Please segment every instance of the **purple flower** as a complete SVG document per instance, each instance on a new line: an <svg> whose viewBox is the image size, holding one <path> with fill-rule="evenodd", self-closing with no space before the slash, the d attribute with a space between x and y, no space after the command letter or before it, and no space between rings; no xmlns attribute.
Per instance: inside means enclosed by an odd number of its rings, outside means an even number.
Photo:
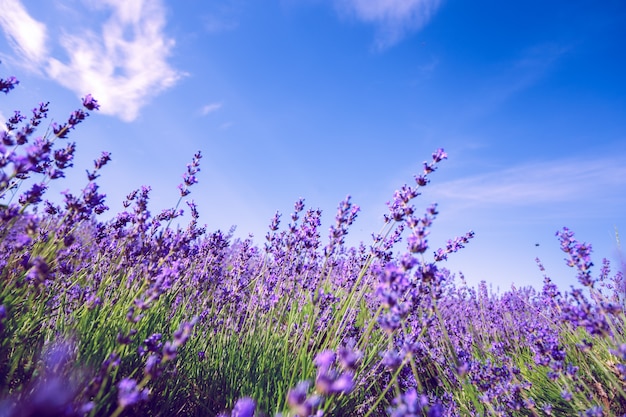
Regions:
<svg viewBox="0 0 626 417"><path fill-rule="evenodd" d="M315 358L314 361L318 369L315 385L318 392L324 394L349 393L354 387L353 375L349 372L345 372L340 374L335 370L329 368L334 364L336 356L335 353L329 350L321 351Z"/></svg>
<svg viewBox="0 0 626 417"><path fill-rule="evenodd" d="M6 307L2 304L1 306L0 304L0 332L2 332L4 328L4 323L7 317Z"/></svg>
<svg viewBox="0 0 626 417"><path fill-rule="evenodd" d="M604 417L605 415L603 409L603 407L598 405L599 406L594 406L589 409L585 411L584 416L587 417Z"/></svg>
<svg viewBox="0 0 626 417"><path fill-rule="evenodd" d="M342 347L337 350L337 354L339 362L342 368L348 370L356 370L357 362L363 357L363 353L359 351L353 349L353 347L348 346L346 347Z"/></svg>
<svg viewBox="0 0 626 417"><path fill-rule="evenodd" d="M82 97L82 102L84 107L91 111L95 110L99 110L100 107L96 99L95 100L91 94L87 94L83 99Z"/></svg>
<svg viewBox="0 0 626 417"><path fill-rule="evenodd" d="M616 356L622 361L626 361L626 343L622 343L616 350L610 349L609 352Z"/></svg>
<svg viewBox="0 0 626 417"><path fill-rule="evenodd" d="M0 92L4 92L6 94L16 86L20 82L14 76L10 76L10 77L6 79L1 79L0 77Z"/></svg>
<svg viewBox="0 0 626 417"><path fill-rule="evenodd" d="M118 404L123 408L134 405L140 401L148 400L149 393L149 389L139 389L135 380L128 378L124 378L117 384L118 390Z"/></svg>
<svg viewBox="0 0 626 417"><path fill-rule="evenodd" d="M183 183L179 184L178 189L179 187L181 197L184 197L190 194L189 187L197 182L197 178L195 176L196 173L200 171L199 167L202 156L199 150L194 156L191 164L187 164L187 171L183 175Z"/></svg>
<svg viewBox="0 0 626 417"><path fill-rule="evenodd" d="M26 120L26 116L22 115L20 111L14 111L14 115L9 118L6 123L6 127L9 132L16 129L18 124L25 120Z"/></svg>
<svg viewBox="0 0 626 417"><path fill-rule="evenodd" d="M245 397L238 400L235 405L232 412L231 417L253 417L256 406L256 404L254 400L248 397Z"/></svg>
<svg viewBox="0 0 626 417"><path fill-rule="evenodd" d="M568 254L570 256L566 260L568 266L575 267L579 271L578 276L579 282L584 286L593 287L595 282L591 275L591 271L590 268L594 265L591 261L591 254L592 248L590 244L584 243L579 243L574 237L574 233L565 226L561 232L557 231L555 235L559 238L562 251Z"/></svg>
<svg viewBox="0 0 626 417"><path fill-rule="evenodd" d="M320 369L329 369L332 364L334 363L335 359L335 353L330 350L324 350L316 355L314 362L316 366Z"/></svg>
<svg viewBox="0 0 626 417"><path fill-rule="evenodd" d="M561 397L566 401L571 401L573 397L572 396L571 392L564 390L561 393Z"/></svg>
<svg viewBox="0 0 626 417"><path fill-rule="evenodd" d="M159 333L155 333L143 341L145 348L141 347L139 352L141 356L147 352L151 352L154 353L158 351L162 346L161 339L163 335Z"/></svg>
<svg viewBox="0 0 626 417"><path fill-rule="evenodd" d="M346 394L351 393L355 386L354 375L350 372L345 372L338 375L335 373L325 375L327 376L332 375L334 378L334 380L329 378L325 382L327 383L325 393L323 390L322 393L337 394L343 393ZM319 387L321 384L316 379L316 387Z"/></svg>
<svg viewBox="0 0 626 417"><path fill-rule="evenodd" d="M411 253L424 253L428 248L428 243L425 237L430 233L423 228L419 227L414 229L412 233L408 236L407 241L408 251Z"/></svg>
<svg viewBox="0 0 626 417"><path fill-rule="evenodd" d="M31 188L23 193L19 198L19 203L24 206L31 204L36 204L41 202L43 195L47 188L46 183L36 183L31 186Z"/></svg>
<svg viewBox="0 0 626 417"><path fill-rule="evenodd" d="M468 231L464 236L456 237L452 240L448 240L447 244L445 249L439 248L435 253L435 261L447 260L447 255L456 252L460 249L464 248L465 246L475 235L473 231Z"/></svg>
<svg viewBox="0 0 626 417"><path fill-rule="evenodd" d="M177 356L177 348L172 342L168 341L164 344L163 350L163 354L164 360L169 361L173 361Z"/></svg>
<svg viewBox="0 0 626 417"><path fill-rule="evenodd" d="M145 368L144 366L144 375L148 375L153 378L158 377L161 373L161 358L156 354L152 354L147 357Z"/></svg>
<svg viewBox="0 0 626 417"><path fill-rule="evenodd" d="M296 387L289 390L287 396L287 402L291 411L298 417L308 417L312 415L314 410L321 405L323 398L318 395L312 395L307 397L307 394L310 387L310 381L301 381L296 386Z"/></svg>
<svg viewBox="0 0 626 417"><path fill-rule="evenodd" d="M179 347L185 344L188 339L191 335L191 332L197 320L195 319L189 322L182 322L179 327L174 333L174 338L173 343L175 347Z"/></svg>
<svg viewBox="0 0 626 417"><path fill-rule="evenodd" d="M401 354L397 351L393 349L389 349L381 354L382 358L381 362L384 367L394 370L398 368L402 364L403 358Z"/></svg>
<svg viewBox="0 0 626 417"><path fill-rule="evenodd" d="M88 171L87 169L87 176L89 181L93 181L99 177L97 173L100 169L106 165L111 159L110 154L109 152L102 152L101 156L98 159L94 160L94 170L92 171Z"/></svg>
<svg viewBox="0 0 626 417"><path fill-rule="evenodd" d="M422 411L428 404L428 398L424 395L419 395L415 389L416 388L410 388L407 392L393 399L393 406L387 409L390 417L416 417L422 415Z"/></svg>
<svg viewBox="0 0 626 417"><path fill-rule="evenodd" d="M346 234L347 235L349 226L351 226L355 220L360 209L359 207L351 204L351 196L348 195L339 205L335 220L335 225L330 227L329 242L324 251L326 256L329 256L335 253L337 247L341 247L344 243Z"/></svg>
<svg viewBox="0 0 626 417"><path fill-rule="evenodd" d="M301 381L293 388L288 391L287 400L288 403L291 408L296 408L297 410L293 410L298 414L302 414L306 415L310 414L311 410L301 410L297 409L298 408L305 403L310 385L309 381Z"/></svg>
<svg viewBox="0 0 626 417"><path fill-rule="evenodd" d="M29 271L27 275L28 280L32 282L37 285L42 284L47 280L53 276L48 265L41 257L37 257L32 261L32 266Z"/></svg>
<svg viewBox="0 0 626 417"><path fill-rule="evenodd" d="M447 159L447 154L444 150L443 148L438 148L435 153L432 154L434 164L435 163L437 163L443 160L443 159Z"/></svg>

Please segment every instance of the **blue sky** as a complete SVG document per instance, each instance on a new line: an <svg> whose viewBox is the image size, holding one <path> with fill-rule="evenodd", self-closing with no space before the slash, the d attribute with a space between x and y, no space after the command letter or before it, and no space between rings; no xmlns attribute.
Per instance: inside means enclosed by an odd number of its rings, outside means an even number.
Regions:
<svg viewBox="0 0 626 417"><path fill-rule="evenodd" d="M111 151L113 160L98 180L113 214L121 210L125 194L144 184L152 187L151 211L155 213L176 203L182 173L196 150L204 152L199 182L191 192L210 231L237 225L238 237L252 233L260 244L275 210L282 211L285 226L296 199L303 196L308 207L323 209L325 234L340 201L349 193L362 209L348 242L370 241L370 234L380 229L387 202L397 187L409 182L436 148L443 147L449 155L417 201L419 210L436 201L440 212L429 237L434 249L453 237L474 229L476 238L446 263L453 272L461 270L472 285L483 279L502 290L521 285L540 285L542 276L533 261L541 257L551 277L564 288L576 283L574 274L565 268L554 232L567 225L579 239L593 243L597 266L603 257L618 261L615 229L626 235L626 5L621 1L527 1L523 2L411 0L232 0L216 1L66 0L36 1L0 0L0 75L15 75L22 83L0 102L0 117L5 119L16 109L26 112L41 101L50 101L53 118L62 122L88 92L103 106L72 134L78 148L75 165L65 181L51 187L49 198L68 188L77 192L86 181L84 171L102 151Z"/></svg>

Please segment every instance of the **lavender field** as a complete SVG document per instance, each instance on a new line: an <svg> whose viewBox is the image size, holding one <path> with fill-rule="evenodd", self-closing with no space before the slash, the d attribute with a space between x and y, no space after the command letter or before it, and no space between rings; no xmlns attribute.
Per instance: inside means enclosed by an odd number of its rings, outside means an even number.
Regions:
<svg viewBox="0 0 626 417"><path fill-rule="evenodd" d="M437 217L437 206L419 207L420 188L437 186L433 174L447 157L443 149L436 150L417 175L391 197L382 230L360 247L346 247L345 238L360 209L348 197L340 203L330 233L320 230L322 213L297 200L290 215L271 218L264 242L236 239L229 232L207 230L198 223L198 209L189 195L195 190L202 154L198 152L187 167L174 207L155 214L149 208L150 187L129 191L123 211L104 222L98 216L109 209L96 183L111 156L105 151L87 174L84 188L65 193L61 207L47 201L44 195L50 181L63 181L64 171L71 167L76 146L68 137L99 105L89 94L64 124L47 123L48 103L40 103L28 116L16 111L0 135L0 416L355 416L626 416L626 378L625 291L623 265L611 266L606 259L593 266L590 245L578 241L566 227L555 235L579 288L558 289L546 273L543 289L517 288L493 294L485 282L474 289L445 269L442 262L471 242L473 232L451 239L444 248L429 248L428 237ZM7 94L19 81L12 77L0 80L0 90ZM183 212L190 214L191 222L179 228Z"/></svg>

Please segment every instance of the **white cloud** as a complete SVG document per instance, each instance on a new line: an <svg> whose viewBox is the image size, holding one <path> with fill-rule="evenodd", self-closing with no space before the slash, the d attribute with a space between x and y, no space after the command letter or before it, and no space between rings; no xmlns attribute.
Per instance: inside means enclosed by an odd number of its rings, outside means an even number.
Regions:
<svg viewBox="0 0 626 417"><path fill-rule="evenodd" d="M526 164L499 171L474 176L437 185L432 190L435 196L446 198L466 206L476 206L497 204L522 207L556 203L574 203L589 199L609 199L616 203L624 200L624 190L626 186L626 161L609 157L601 159L574 159Z"/></svg>
<svg viewBox="0 0 626 417"><path fill-rule="evenodd" d="M390 46L396 43L409 33L423 28L430 20L439 7L441 0L335 0L335 4L341 12L365 22L377 25L376 47L382 49Z"/></svg>
<svg viewBox="0 0 626 417"><path fill-rule="evenodd" d="M91 93L101 103L101 112L117 116L126 121L132 121L138 116L140 108L152 97L175 84L182 75L170 67L166 60L174 41L164 37L165 13L160 2L145 2L141 0L107 0L99 5L105 4L112 9L112 16L102 25L101 33L97 34L91 31L79 34L64 34L59 41L70 56L70 61L66 64L54 58L50 58L49 73L50 77L80 95Z"/></svg>
<svg viewBox="0 0 626 417"><path fill-rule="evenodd" d="M25 61L31 70L37 71L37 65L47 56L46 43L46 26L31 17L19 0L0 0L0 25L8 38L12 46Z"/></svg>
<svg viewBox="0 0 626 417"><path fill-rule="evenodd" d="M203 116L207 115L218 110L222 107L222 103L211 103L202 107L201 111L200 111Z"/></svg>
<svg viewBox="0 0 626 417"><path fill-rule="evenodd" d="M107 20L97 30L69 25L59 30L60 36L56 40L65 51L69 58L66 63L54 56L49 55L43 46L46 32L44 25L33 20L18 0L0 0L3 9L14 9L18 11L0 16L3 29L15 42L16 52L32 67L44 63L46 75L81 97L90 93L99 101L102 113L116 116L125 121L131 121L137 118L140 110L150 99L176 83L183 74L172 68L166 60L175 41L167 38L163 32L165 24L165 10L160 1L129 0L102 0L98 2L89 2L89 7L109 12ZM37 41L30 41L30 30L35 30ZM93 13L93 9L84 13ZM17 34L24 34L22 39Z"/></svg>

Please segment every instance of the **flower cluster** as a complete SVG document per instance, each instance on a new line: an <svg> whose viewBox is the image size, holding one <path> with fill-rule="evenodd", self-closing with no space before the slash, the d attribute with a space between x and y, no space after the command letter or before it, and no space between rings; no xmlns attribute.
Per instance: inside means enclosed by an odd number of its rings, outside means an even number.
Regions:
<svg viewBox="0 0 626 417"><path fill-rule="evenodd" d="M87 183L79 193L65 192L61 207L44 200L50 181L60 179L73 164L77 145L64 140L99 104L90 94L62 126L54 125L49 136L38 137L34 134L48 114L48 103L39 104L29 117L15 111L0 136L0 309L0 415L118 416L125 415L220 415L225 417L420 416L548 415L621 416L626 414L626 327L623 271L612 275L609 261L604 261L598 277L592 276L591 245L578 242L567 228L556 234L583 288L560 292L538 260L544 279L543 290L514 287L500 294L483 282L473 287L441 266L448 256L466 246L474 235L473 231L452 239L429 260L426 256L437 207L431 204L420 216L413 202L447 153L438 149L411 186L404 185L393 195L381 234L374 235L373 246L346 247L345 238L360 209L348 197L341 202L328 237L320 236L322 210L306 208L304 199L296 200L287 226L281 228L279 212L271 220L264 248L256 247L252 237L236 240L232 230L205 232L196 203L186 199L197 180L202 153L197 152L185 172L174 207L153 212L148 185L129 192L120 212L108 220L100 219L107 203L96 182L112 155L104 151L87 172ZM0 91L7 93L18 83L13 77L0 80ZM188 209L191 219L186 227L171 224Z"/></svg>

